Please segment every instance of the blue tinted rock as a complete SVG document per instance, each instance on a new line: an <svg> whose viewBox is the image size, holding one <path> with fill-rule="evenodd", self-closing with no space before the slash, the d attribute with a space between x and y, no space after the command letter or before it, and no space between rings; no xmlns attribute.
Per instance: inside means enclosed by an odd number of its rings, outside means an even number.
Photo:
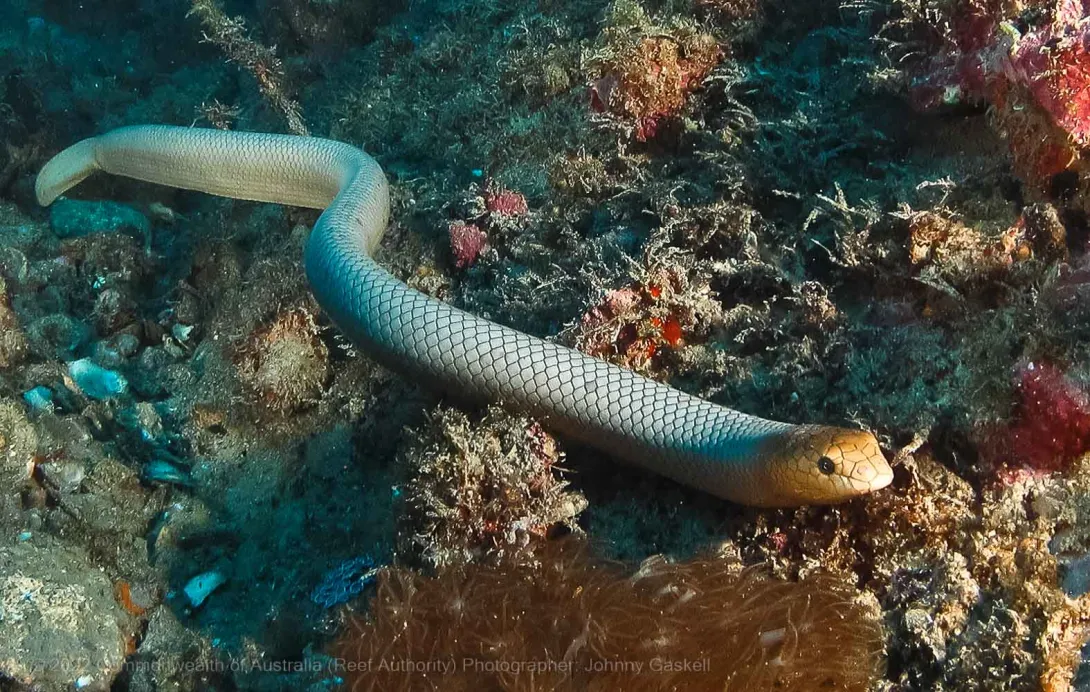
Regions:
<svg viewBox="0 0 1090 692"><path fill-rule="evenodd" d="M37 386L23 394L24 399L31 409L38 413L49 413L54 411L53 393L50 389L44 386Z"/></svg>
<svg viewBox="0 0 1090 692"><path fill-rule="evenodd" d="M125 393L129 387L125 378L118 372L103 368L87 358L69 363L69 374L83 393L90 398L101 400L113 398Z"/></svg>
<svg viewBox="0 0 1090 692"><path fill-rule="evenodd" d="M69 199L61 199L54 203L50 210L50 225L56 235L62 238L71 238L98 232L121 232L130 234L143 240L150 234L150 222L144 214L129 206L109 201L88 201Z"/></svg>
<svg viewBox="0 0 1090 692"><path fill-rule="evenodd" d="M189 580L183 590L186 597L192 607L198 607L206 600L208 596L226 581L225 577L217 571L209 571L196 576Z"/></svg>

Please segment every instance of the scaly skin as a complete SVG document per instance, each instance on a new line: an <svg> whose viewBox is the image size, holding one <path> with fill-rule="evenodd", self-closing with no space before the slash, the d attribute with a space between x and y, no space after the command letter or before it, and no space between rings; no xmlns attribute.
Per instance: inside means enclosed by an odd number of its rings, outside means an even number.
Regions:
<svg viewBox="0 0 1090 692"><path fill-rule="evenodd" d="M125 127L75 144L54 157L37 176L37 200L44 206L97 170L146 181L230 197L324 209L309 238L305 253L305 270L317 301L349 337L384 364L450 391L499 401L545 419L550 427L653 471L728 500L757 507L836 503L885 487L892 481L892 471L872 434L857 430L769 421L716 405L587 355L473 316L413 290L382 269L371 257L387 226L389 212L388 183L375 160L348 144L323 139L159 126Z"/></svg>

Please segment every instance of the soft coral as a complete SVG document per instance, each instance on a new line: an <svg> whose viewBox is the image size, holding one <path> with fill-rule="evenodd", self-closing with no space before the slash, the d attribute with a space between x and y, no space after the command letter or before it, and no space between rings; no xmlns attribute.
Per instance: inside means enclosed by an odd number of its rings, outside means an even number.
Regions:
<svg viewBox="0 0 1090 692"><path fill-rule="evenodd" d="M882 629L842 575L816 572L797 582L777 581L759 569L743 569L730 559L712 556L674 563L660 557L647 558L633 574L591 554L585 543L572 539L545 542L526 563L471 564L444 569L431 579L400 569L381 570L367 618L352 618L332 651L349 689L386 690L432 689L467 690L675 690L774 689L783 692L833 689L863 691L873 686L881 668ZM444 665L440 670L403 665L407 662Z"/></svg>

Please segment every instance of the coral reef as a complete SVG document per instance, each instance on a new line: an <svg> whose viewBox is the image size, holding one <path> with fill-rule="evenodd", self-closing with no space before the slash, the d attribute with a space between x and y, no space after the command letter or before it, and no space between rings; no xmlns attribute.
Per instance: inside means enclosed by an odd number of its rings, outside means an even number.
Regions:
<svg viewBox="0 0 1090 692"><path fill-rule="evenodd" d="M579 349L591 355L620 363L628 368L646 373L665 371L662 354L682 347L687 336L691 340L698 324L712 323L722 318L706 300L701 300L708 288L690 284L691 279L676 265L649 270L644 280L633 286L612 291L597 305L593 307L582 317L576 342Z"/></svg>
<svg viewBox="0 0 1090 692"><path fill-rule="evenodd" d="M508 245L527 225L525 218L529 212L527 200L521 193L498 186L490 180L482 191L473 185L463 205L471 221L455 220L448 225L451 249L455 262L455 267L461 269L471 267L477 260L479 255L490 248L490 238L495 238L502 245Z"/></svg>
<svg viewBox="0 0 1090 692"><path fill-rule="evenodd" d="M667 119L678 114L685 104L687 95L697 87L719 60L721 53L715 38L708 34L697 33L680 39L660 36L639 38L633 45L621 50L617 56L602 66L603 76L595 80L592 90L592 107L599 111L610 111L627 117L632 121L633 135L636 141L643 142L654 138Z"/></svg>
<svg viewBox="0 0 1090 692"><path fill-rule="evenodd" d="M39 627L34 603L13 595L17 639L96 663L93 670L41 672L32 683L50 692L88 684L121 690L331 689L345 673L324 653L335 640L346 657L370 660L430 646L497 665L475 677L418 677L406 672L357 673L356 685L480 687L722 688L728 653L745 669L730 687L765 686L777 671L784 686L892 689L1071 689L1087 634L1090 539L1085 383L1090 382L1090 284L1085 161L1086 6L1082 2L692 0L583 2L265 0L252 4L13 0L1 7L0 110L0 572L33 579L48 613L84 597L75 628ZM727 505L547 434L549 422L437 402L425 383L387 373L341 336L308 296L300 260L316 212L234 202L95 175L47 215L34 205L33 174L61 146L121 124L158 122L267 130L302 128L364 147L391 179L392 222L379 260L409 285L483 317L590 352L719 403L774 419L867 427L896 458L894 486L847 506L764 512ZM642 641L710 658L711 673L592 671L557 679L497 666L548 645L555 660L626 661ZM551 537L586 533L598 552L635 563L660 552L634 574ZM25 680L40 660L7 656L0 663L0 687ZM71 368L129 386L82 389ZM184 587L206 574L219 582L196 603ZM831 681L824 675L846 650L865 653ZM340 603L363 612L340 635ZM398 626L405 637L362 637Z"/></svg>
<svg viewBox="0 0 1090 692"><path fill-rule="evenodd" d="M400 569L382 570L368 614L356 618L333 650L352 689L403 689L421 684L438 684L451 689L660 689L717 690L737 686L743 689L812 690L826 689L867 690L880 670L881 628L869 607L853 600L852 590L837 576L817 574L795 583L777 580L728 558L713 556L675 564L659 556L648 558L631 574L591 556L579 540L545 543L532 568L509 564L448 569L431 579ZM427 670L404 669L406 661L433 666Z"/></svg>
<svg viewBox="0 0 1090 692"><path fill-rule="evenodd" d="M1018 238L1008 231L996 238L984 238L978 229L970 228L938 211L914 212L907 217L909 261L918 269L920 280L931 284L946 285L962 290L985 286L1006 273L1018 251Z"/></svg>

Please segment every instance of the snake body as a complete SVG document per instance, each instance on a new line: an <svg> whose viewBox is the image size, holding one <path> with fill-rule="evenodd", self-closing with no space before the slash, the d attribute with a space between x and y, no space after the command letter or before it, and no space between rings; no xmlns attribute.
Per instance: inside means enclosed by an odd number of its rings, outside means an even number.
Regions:
<svg viewBox="0 0 1090 692"><path fill-rule="evenodd" d="M887 486L893 474L873 435L863 431L815 425L795 425L763 419L708 402L585 354L474 316L409 288L371 259L390 217L387 180L376 161L352 145L326 139L162 126L123 127L69 146L47 163L38 176L35 192L44 206L96 171L234 198L323 209L305 247L305 271L316 299L340 330L380 362L451 391L498 401L544 419L549 427L650 470L731 501L755 506L790 506L839 502Z"/></svg>

